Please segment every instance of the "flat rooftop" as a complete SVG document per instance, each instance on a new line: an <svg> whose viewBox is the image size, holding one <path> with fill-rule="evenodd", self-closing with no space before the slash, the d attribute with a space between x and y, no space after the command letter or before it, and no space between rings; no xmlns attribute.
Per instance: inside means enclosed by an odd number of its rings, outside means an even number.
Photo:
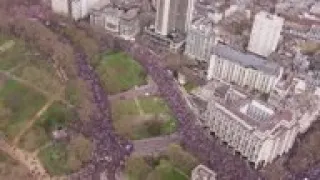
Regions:
<svg viewBox="0 0 320 180"><path fill-rule="evenodd" d="M245 67L254 69L262 71L268 74L275 75L279 73L280 66L272 62L270 62L263 58L253 54L241 52L231 48L230 46L222 44L219 44L213 48L213 53L223 58L233 62L241 65Z"/></svg>

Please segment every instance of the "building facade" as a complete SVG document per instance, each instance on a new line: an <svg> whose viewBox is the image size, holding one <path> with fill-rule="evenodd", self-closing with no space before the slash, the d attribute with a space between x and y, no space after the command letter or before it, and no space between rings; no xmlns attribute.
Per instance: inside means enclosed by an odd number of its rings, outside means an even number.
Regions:
<svg viewBox="0 0 320 180"><path fill-rule="evenodd" d="M275 64L270 63L265 60L253 55L249 54L245 54L241 52L235 50L226 45L218 44L214 49L213 55L211 56L207 75L207 79L210 80L214 78L216 79L220 79L227 82L236 84L240 86L249 88L250 89L254 89L264 93L269 93L282 76L283 71L282 68Z"/></svg>
<svg viewBox="0 0 320 180"><path fill-rule="evenodd" d="M155 32L163 36L167 36L170 32L177 31L184 33L185 32L187 16L188 4L189 3L184 1L186 0L157 0L156 7L157 13L156 11L155 28Z"/></svg>
<svg viewBox="0 0 320 180"><path fill-rule="evenodd" d="M87 16L88 16L91 10L99 1L100 0L51 0L51 7L53 11L54 12L63 15L67 16L71 16L73 19L78 20Z"/></svg>
<svg viewBox="0 0 320 180"><path fill-rule="evenodd" d="M125 39L130 40L134 40L136 35L140 32L140 25L138 16L139 10L140 9L134 8L123 12L120 18L120 36L121 36Z"/></svg>
<svg viewBox="0 0 320 180"><path fill-rule="evenodd" d="M292 79L287 89L284 93L278 93L276 89L269 94L275 97L265 99L242 90L238 86L229 84L223 81L214 80L195 91L188 97L189 106L193 109L198 118L198 124L207 130L208 135L212 135L220 139L220 141L233 149L235 154L238 153L252 163L257 167L263 166L271 162L276 158L286 153L291 149L298 134L305 133L314 121L316 120L320 113L319 92L319 88L313 89L306 88L304 81L297 79ZM278 102L272 104L273 99Z"/></svg>
<svg viewBox="0 0 320 180"><path fill-rule="evenodd" d="M200 164L201 165L199 165L192 170L191 180L216 180L216 173L212 171L212 170L205 166Z"/></svg>
<svg viewBox="0 0 320 180"><path fill-rule="evenodd" d="M193 22L190 26L188 30L188 32L186 40L185 50L184 54L193 59L196 59L200 61L209 61L215 42L215 36L213 22L210 20L206 18L202 18Z"/></svg>
<svg viewBox="0 0 320 180"><path fill-rule="evenodd" d="M174 0L157 0L156 9L157 13L156 11L155 28L155 32L161 35L166 36L172 29L173 20L175 20L171 17L170 19L170 15L173 15L175 10L175 4Z"/></svg>
<svg viewBox="0 0 320 180"><path fill-rule="evenodd" d="M299 131L299 126L296 117L291 111L284 109L279 110L259 100L250 98L248 95L231 87L231 86L224 83L215 82L214 88L211 87L199 92L194 92L197 99L207 102L205 109L200 116L200 121L203 127L207 129L209 134L216 136L224 143L233 148L234 152L239 154L244 157L250 162L254 163L255 167L259 167L271 162L278 156L280 156L289 151L292 146ZM205 91L211 91L211 94Z"/></svg>
<svg viewBox="0 0 320 180"><path fill-rule="evenodd" d="M248 50L259 55L266 57L276 50L276 48L280 39L282 29L284 22L284 18L261 11L255 16L254 23L252 29L249 43L248 48Z"/></svg>

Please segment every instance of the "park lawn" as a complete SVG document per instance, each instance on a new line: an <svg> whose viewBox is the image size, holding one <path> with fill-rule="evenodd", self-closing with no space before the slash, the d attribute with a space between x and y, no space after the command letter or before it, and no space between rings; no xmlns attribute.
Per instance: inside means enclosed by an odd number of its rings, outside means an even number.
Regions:
<svg viewBox="0 0 320 180"><path fill-rule="evenodd" d="M38 156L41 162L49 174L53 176L65 175L78 170L82 167L83 163L86 163L90 159L93 149L93 145L91 141L87 139L81 134L76 134L78 135L73 135L68 143L64 142L57 142L41 150Z"/></svg>
<svg viewBox="0 0 320 180"><path fill-rule="evenodd" d="M4 107L9 109L11 113L6 118L6 120L3 120L2 123L6 123L1 127L1 129L9 140L12 140L14 136L18 134L23 128L26 124L28 120L30 120L45 103L46 99L43 95L39 94L31 89L13 80L9 80L4 83L2 90L0 88L0 101Z"/></svg>
<svg viewBox="0 0 320 180"><path fill-rule="evenodd" d="M188 176L184 174L173 166L169 161L162 159L161 161L160 159L160 164L148 175L147 180L188 180L189 178Z"/></svg>
<svg viewBox="0 0 320 180"><path fill-rule="evenodd" d="M163 154L154 156L148 156L144 157L136 156L132 156L126 161L125 172L129 180L185 180L190 179L192 169L199 164L198 160L186 151L178 144L171 144Z"/></svg>
<svg viewBox="0 0 320 180"><path fill-rule="evenodd" d="M26 133L21 139L19 143L19 146L24 149L31 152L43 146L51 141L51 132L59 127L63 128L66 127L69 122L75 117L72 111L64 105L58 102L54 102L48 109L35 123L33 127L28 131Z"/></svg>
<svg viewBox="0 0 320 180"><path fill-rule="evenodd" d="M53 66L47 62L44 61L46 60L33 59L23 64L13 71L12 73L22 79L26 80L41 89L47 92L52 93L57 93L63 86L59 78L55 73ZM33 57L36 58L41 58L39 57Z"/></svg>
<svg viewBox="0 0 320 180"><path fill-rule="evenodd" d="M176 119L172 115L166 103L161 99L157 97L142 97L137 99L140 105L141 109L144 114L140 114L139 108L133 99L125 100L120 100L113 102L112 107L112 113L114 125L115 129L122 135L128 138L133 139L141 139L163 135L171 134L175 131L176 127Z"/></svg>
<svg viewBox="0 0 320 180"><path fill-rule="evenodd" d="M67 145L64 143L56 143L42 150L41 150L38 156L43 165L50 175L60 175L67 174L71 172L71 168L69 166L68 168L67 161L68 156Z"/></svg>
<svg viewBox="0 0 320 180"><path fill-rule="evenodd" d="M8 70L15 67L21 63L28 60L31 58L30 53L25 43L22 41L15 38L9 39L3 38L0 42L2 41L5 41L2 43L0 43L0 47L2 45L4 45L10 41L14 42L12 47L7 48L4 52L0 52L0 70Z"/></svg>
<svg viewBox="0 0 320 180"><path fill-rule="evenodd" d="M111 94L116 94L130 89L136 86L146 84L146 74L141 65L140 65L130 57L124 53L110 53L103 56L102 55L102 59L97 67L97 71L102 81L102 83L107 92Z"/></svg>

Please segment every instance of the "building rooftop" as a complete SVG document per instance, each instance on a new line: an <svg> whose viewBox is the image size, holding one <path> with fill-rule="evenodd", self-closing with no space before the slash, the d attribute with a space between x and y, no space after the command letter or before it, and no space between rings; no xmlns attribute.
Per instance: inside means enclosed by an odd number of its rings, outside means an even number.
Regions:
<svg viewBox="0 0 320 180"><path fill-rule="evenodd" d="M213 102L217 104L223 111L228 112L225 114L234 114L230 115L234 120L234 116L235 116L242 120L242 124L251 130L257 130L263 133L268 130L272 131L276 126L276 125L282 121L291 122L293 119L293 113L288 109L280 109L275 107L244 92L238 91L235 86L230 86L223 82L211 81L206 85L198 89L198 91L194 92L194 98L199 98L199 100L206 101L209 105ZM253 110L252 112L252 108L256 107L258 111ZM258 118L261 114L266 116ZM254 113L256 112L260 115Z"/></svg>
<svg viewBox="0 0 320 180"><path fill-rule="evenodd" d="M213 50L214 54L215 54L221 57L239 64L245 67L259 70L265 72L265 73L274 75L279 73L280 66L274 63L270 62L265 59L253 54L249 53L245 53L235 50L230 47L226 45L220 44L218 44Z"/></svg>

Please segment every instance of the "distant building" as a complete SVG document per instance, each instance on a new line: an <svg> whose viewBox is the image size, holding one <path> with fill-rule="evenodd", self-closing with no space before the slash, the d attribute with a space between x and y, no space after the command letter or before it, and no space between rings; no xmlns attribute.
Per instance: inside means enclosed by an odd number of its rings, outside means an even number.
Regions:
<svg viewBox="0 0 320 180"><path fill-rule="evenodd" d="M248 50L259 55L266 57L270 55L271 53L275 51L280 38L280 34L284 23L284 19L281 17L267 13L267 12L262 11L257 14L256 14L251 34L249 43Z"/></svg>
<svg viewBox="0 0 320 180"><path fill-rule="evenodd" d="M51 0L51 7L53 11L54 12L63 15L67 16L71 16L73 19L78 20L87 16L88 16L90 11L94 6L96 4L100 1L98 0Z"/></svg>
<svg viewBox="0 0 320 180"><path fill-rule="evenodd" d="M192 23L194 10L194 6L195 0L188 0L187 16L186 19L185 28L187 32Z"/></svg>
<svg viewBox="0 0 320 180"><path fill-rule="evenodd" d="M188 57L202 61L209 61L215 41L214 25L212 21L209 19L204 17L194 21L190 26L188 30L188 32L186 40L185 52L184 52Z"/></svg>
<svg viewBox="0 0 320 180"><path fill-rule="evenodd" d="M136 35L140 32L140 26L139 19L138 14L139 16L139 9L137 8L133 8L135 9L130 9L126 11L123 12L120 18L120 37L121 35L124 39L128 39L133 40Z"/></svg>
<svg viewBox="0 0 320 180"><path fill-rule="evenodd" d="M233 49L228 46L220 44L216 45L213 51L213 54L210 59L209 66L207 74L207 79L210 80L214 78L216 79L220 79L227 82L236 84L243 87L247 87L250 89L255 89L261 92L269 93L282 76L283 68L277 65L267 61L257 56L240 52Z"/></svg>
<svg viewBox="0 0 320 180"><path fill-rule="evenodd" d="M178 30L179 31L184 33L185 29L186 24L185 24L187 16L188 3L185 2L185 0L157 0L156 9L157 9L155 23L155 32L163 36L167 36L170 32Z"/></svg>
<svg viewBox="0 0 320 180"><path fill-rule="evenodd" d="M99 26L111 32L118 34L125 39L131 40L135 38L136 35L140 32L139 13L139 8L125 9L124 9L120 7L109 5L107 5L100 9L95 9L90 15L90 23L93 25Z"/></svg>
<svg viewBox="0 0 320 180"><path fill-rule="evenodd" d="M148 41L152 42L156 46L176 52L181 50L183 45L185 41L186 27L188 4L185 0L157 0L156 4L156 8L157 12L156 13L155 24L150 26L151 27L146 27L144 31L149 39Z"/></svg>
<svg viewBox="0 0 320 180"><path fill-rule="evenodd" d="M298 82L297 88L300 88L298 94L295 93L295 88L289 90L290 98L283 104L272 105L267 101L262 100L256 96L240 91L237 86L233 86L224 82L213 81L193 92L189 99L194 109L198 109L199 123L212 135L217 137L224 143L233 148L235 153L238 153L249 161L255 164L255 167L263 166L271 162L277 157L286 153L291 149L298 134L303 133L309 128L312 122L316 120L319 113L319 97L315 94L307 95L307 89L303 93ZM281 100L282 97L276 97Z"/></svg>
<svg viewBox="0 0 320 180"><path fill-rule="evenodd" d="M212 171L212 170L205 166L200 164L201 165L199 165L192 170L191 180L216 180L216 173Z"/></svg>

